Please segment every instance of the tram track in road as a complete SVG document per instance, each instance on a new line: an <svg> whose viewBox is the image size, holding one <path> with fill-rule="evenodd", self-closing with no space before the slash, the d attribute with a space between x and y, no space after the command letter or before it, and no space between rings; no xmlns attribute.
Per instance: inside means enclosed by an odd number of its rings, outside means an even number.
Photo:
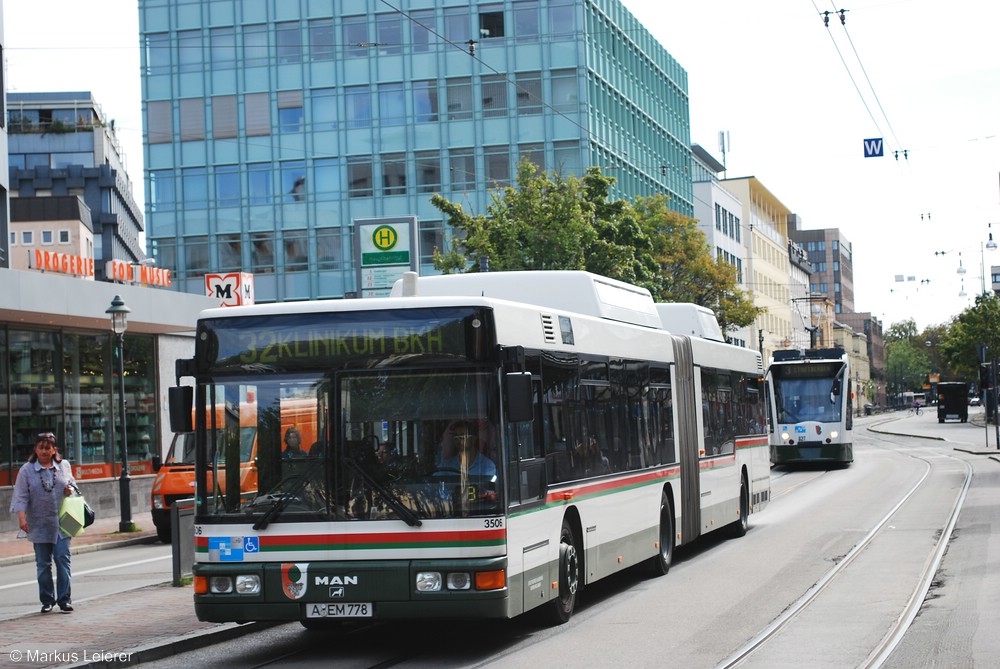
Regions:
<svg viewBox="0 0 1000 669"><path fill-rule="evenodd" d="M934 468L931 458L900 450L906 456L922 461L925 465L924 471L915 484L904 493L890 510L873 525L867 534L840 559L797 600L788 607L773 621L742 647L718 665L716 669L727 669L747 664L813 606L820 602L824 593L866 550L870 549L927 484ZM891 655L916 617L930 589L950 541L972 480L973 470L968 462L950 455L936 454L938 458L946 458L964 465L964 481L929 553L907 602L881 639L858 666L870 669L881 667ZM784 494L819 477L818 476L802 482L783 492Z"/></svg>
<svg viewBox="0 0 1000 669"><path fill-rule="evenodd" d="M815 475L799 480L785 488L778 490L774 487L775 482L789 476L794 471L788 470L782 470L777 472L772 468L771 477L772 484L771 497L772 501L789 494L831 473L829 469L816 470ZM802 470L795 470L794 473L798 473Z"/></svg>

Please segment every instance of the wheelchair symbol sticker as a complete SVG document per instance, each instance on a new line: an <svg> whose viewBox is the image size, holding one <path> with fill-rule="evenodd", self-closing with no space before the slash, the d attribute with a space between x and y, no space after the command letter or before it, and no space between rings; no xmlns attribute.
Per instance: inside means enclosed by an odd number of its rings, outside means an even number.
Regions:
<svg viewBox="0 0 1000 669"><path fill-rule="evenodd" d="M257 553L260 551L259 542L259 537L244 537L243 550L245 554L253 553Z"/></svg>

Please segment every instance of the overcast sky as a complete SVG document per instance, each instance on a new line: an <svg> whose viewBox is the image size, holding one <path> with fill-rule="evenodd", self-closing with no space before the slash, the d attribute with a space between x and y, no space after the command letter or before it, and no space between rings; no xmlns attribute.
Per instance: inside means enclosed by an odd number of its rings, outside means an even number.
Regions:
<svg viewBox="0 0 1000 669"><path fill-rule="evenodd" d="M1000 265L1000 251L980 253L992 225L1000 242L1000 66L995 33L1000 21L1000 4L994 0L856 0L836 5L829 0L624 0L624 4L644 23L688 73L692 140L720 159L718 132L728 133L727 176L755 176L810 228L838 227L853 244L856 310L872 312L888 324L913 317L920 327L945 322L970 304L983 285L982 259L988 288L990 264ZM4 0L8 91L90 90L116 126L140 205L143 197L137 0L104 0L100 2ZM884 158L864 158L864 139L884 138ZM966 298L958 297L963 285L956 270L962 260ZM823 11L831 11L829 28L823 26ZM843 26L837 10L847 9ZM895 282L898 274L914 281Z"/></svg>

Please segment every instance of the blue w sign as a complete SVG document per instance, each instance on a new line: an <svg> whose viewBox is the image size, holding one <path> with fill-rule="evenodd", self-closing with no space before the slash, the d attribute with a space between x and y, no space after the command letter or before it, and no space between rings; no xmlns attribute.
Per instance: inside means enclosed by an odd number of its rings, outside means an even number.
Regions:
<svg viewBox="0 0 1000 669"><path fill-rule="evenodd" d="M871 138L864 140L864 157L883 157L883 138Z"/></svg>

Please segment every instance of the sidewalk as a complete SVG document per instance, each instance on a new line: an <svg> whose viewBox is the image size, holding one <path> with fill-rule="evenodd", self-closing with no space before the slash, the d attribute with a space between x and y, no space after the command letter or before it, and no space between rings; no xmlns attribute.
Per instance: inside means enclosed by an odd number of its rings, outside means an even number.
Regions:
<svg viewBox="0 0 1000 669"><path fill-rule="evenodd" d="M121 667L132 666L242 635L268 625L255 623L245 625L199 622L194 613L191 586L175 587L166 583L90 600L70 615L38 612L0 622L0 667ZM113 518L98 521L72 542L72 554L115 548L136 543L157 541L155 530L151 529L121 535L118 531L119 519ZM32 544L24 539L15 539L16 533L6 533L0 537L0 566L34 561ZM44 623L52 633L38 633Z"/></svg>

